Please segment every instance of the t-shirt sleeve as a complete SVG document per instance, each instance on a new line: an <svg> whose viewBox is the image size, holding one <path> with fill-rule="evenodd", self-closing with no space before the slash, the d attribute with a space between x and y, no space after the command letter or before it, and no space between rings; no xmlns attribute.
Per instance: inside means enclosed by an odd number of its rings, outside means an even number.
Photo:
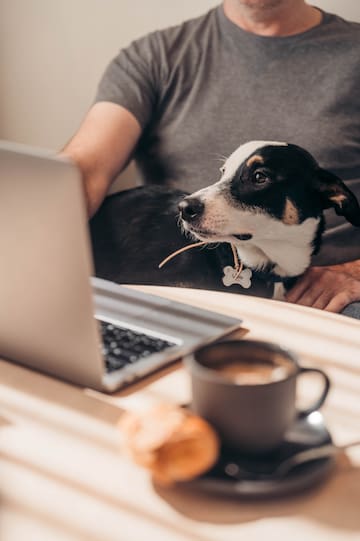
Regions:
<svg viewBox="0 0 360 541"><path fill-rule="evenodd" d="M106 101L112 102L122 106L132 113L140 123L141 127L145 128L155 110L159 93L161 74L162 60L156 34L151 34L134 42L120 52L108 65L102 77L98 86L95 102Z"/></svg>

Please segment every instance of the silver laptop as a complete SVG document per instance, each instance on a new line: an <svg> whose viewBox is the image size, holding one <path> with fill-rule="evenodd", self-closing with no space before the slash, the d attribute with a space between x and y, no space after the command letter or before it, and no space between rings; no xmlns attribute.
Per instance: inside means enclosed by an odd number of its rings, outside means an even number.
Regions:
<svg viewBox="0 0 360 541"><path fill-rule="evenodd" d="M198 346L230 332L241 325L240 320L143 293L106 281L91 277L93 270L82 184L79 171L72 163L44 152L0 141L0 355L5 358L83 386L111 392L142 377L176 359Z"/></svg>

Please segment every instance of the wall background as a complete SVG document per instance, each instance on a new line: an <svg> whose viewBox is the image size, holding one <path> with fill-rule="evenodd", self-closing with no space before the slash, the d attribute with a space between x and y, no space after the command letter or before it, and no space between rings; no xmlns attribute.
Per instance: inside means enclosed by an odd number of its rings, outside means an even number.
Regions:
<svg viewBox="0 0 360 541"><path fill-rule="evenodd" d="M56 150L61 148L76 130L94 97L97 83L106 65L122 46L126 45L133 39L155 29L161 28L200 14L218 4L221 0L184 0L177 2L166 0L142 0L138 2L131 0L0 0L0 138ZM312 0L312 4L350 19L360 21L360 0Z"/></svg>

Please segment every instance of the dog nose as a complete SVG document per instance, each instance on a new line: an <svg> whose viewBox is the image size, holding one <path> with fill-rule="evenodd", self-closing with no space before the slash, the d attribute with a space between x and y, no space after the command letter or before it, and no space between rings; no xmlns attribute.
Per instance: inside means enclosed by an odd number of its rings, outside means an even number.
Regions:
<svg viewBox="0 0 360 541"><path fill-rule="evenodd" d="M184 199L180 202L178 207L180 212L181 218L185 221L189 222L193 221L198 218L203 214L204 209L204 205L199 198L193 198L189 197Z"/></svg>

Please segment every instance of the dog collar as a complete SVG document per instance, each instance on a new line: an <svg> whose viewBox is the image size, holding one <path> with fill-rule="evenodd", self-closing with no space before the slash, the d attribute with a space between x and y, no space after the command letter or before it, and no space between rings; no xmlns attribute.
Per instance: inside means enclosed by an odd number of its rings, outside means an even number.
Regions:
<svg viewBox="0 0 360 541"><path fill-rule="evenodd" d="M214 246L216 249L217 258L223 271L222 282L226 287L237 284L246 289L252 287L252 278L256 279L269 284L273 284L279 282L284 284L286 288L290 288L295 282L298 277L287 278L274 274L271 270L265 271L256 271L250 268L244 268L242 262L240 262L235 246L228 243L222 243ZM193 244L187 245L172 253L160 262L159 268L161 268L174 257L191 248L208 245L204 240Z"/></svg>
<svg viewBox="0 0 360 541"><path fill-rule="evenodd" d="M290 289L295 283L298 277L282 277L266 271L256 271L249 268L243 268L240 273L239 271L231 265L226 265L223 269L222 283L227 287L237 284L246 289L250 288L252 284L252 279L256 278L264 282L273 284L278 283L283 283L286 289Z"/></svg>
<svg viewBox="0 0 360 541"><path fill-rule="evenodd" d="M252 280L256 279L269 284L282 283L287 289L291 287L295 284L297 277L283 277L276 274L269 270L255 270L248 267L243 267L240 273L236 266L233 251L228 243L224 243L219 246L217 250L223 272L222 281L226 287L237 284L246 289L250 288L252 284Z"/></svg>
<svg viewBox="0 0 360 541"><path fill-rule="evenodd" d="M257 277L261 280L262 280L273 283L283 283L285 284L288 280L292 280L292 278L287 277L283 277L275 274L270 271L258 271L253 270L253 275Z"/></svg>

